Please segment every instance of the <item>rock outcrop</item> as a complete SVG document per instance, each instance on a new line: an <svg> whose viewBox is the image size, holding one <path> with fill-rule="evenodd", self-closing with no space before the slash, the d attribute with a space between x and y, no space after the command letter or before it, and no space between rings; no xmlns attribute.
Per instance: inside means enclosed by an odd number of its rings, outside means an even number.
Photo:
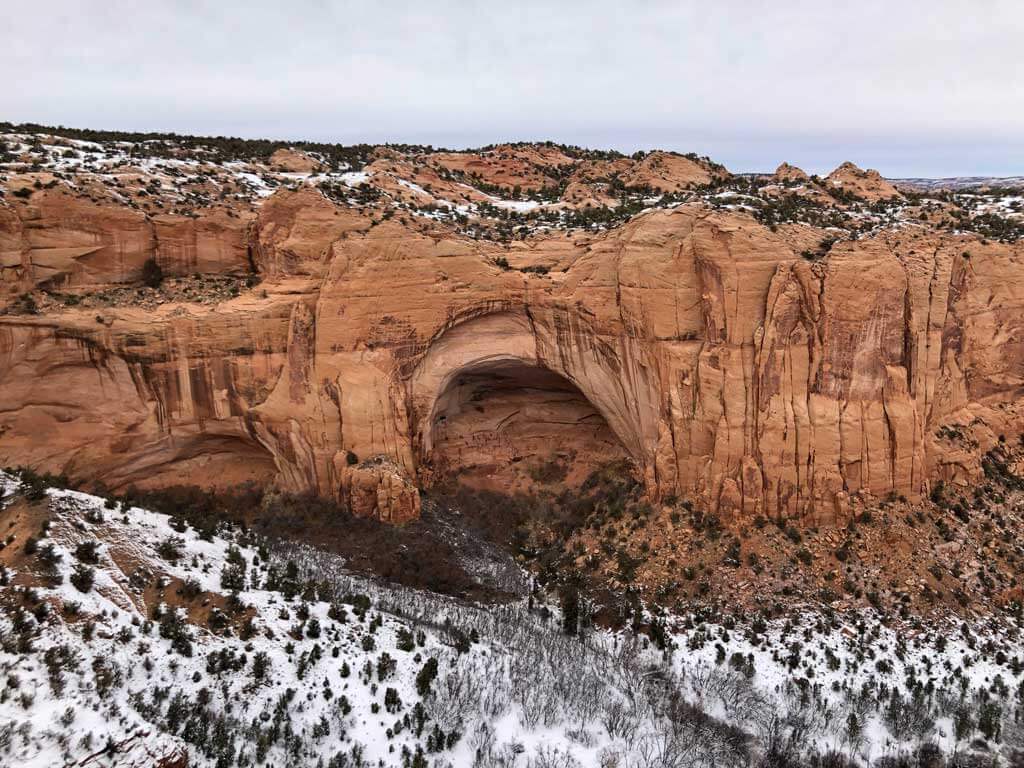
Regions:
<svg viewBox="0 0 1024 768"><path fill-rule="evenodd" d="M394 524L401 524L418 518L421 510L419 491L403 470L384 456L340 472L344 479L342 485L344 498L353 514L359 517L372 517Z"/></svg>
<svg viewBox="0 0 1024 768"><path fill-rule="evenodd" d="M220 209L195 217L167 214L151 216L126 206L100 202L59 189L42 189L26 201L0 208L0 294L28 290L40 284L75 289L139 281L144 263L152 257L168 275L248 273L250 269L250 228L255 216L245 209L229 215Z"/></svg>
<svg viewBox="0 0 1024 768"><path fill-rule="evenodd" d="M708 184L717 177L727 175L724 169L712 167L709 163L693 156L688 157L672 153L656 151L648 154L623 177L626 187L648 187L660 192L672 193L696 186Z"/></svg>
<svg viewBox="0 0 1024 768"><path fill-rule="evenodd" d="M287 172L298 173L308 173L317 172L323 169L323 163L306 153L292 148L281 148L272 153L269 159L270 165Z"/></svg>
<svg viewBox="0 0 1024 768"><path fill-rule="evenodd" d="M872 169L864 170L849 162L844 162L829 174L824 181L826 185L835 189L850 193L854 196L871 202L902 197L898 189L880 175L878 171Z"/></svg>
<svg viewBox="0 0 1024 768"><path fill-rule="evenodd" d="M552 232L505 244L471 238L426 220L387 217L334 202L309 188L275 193L257 208L184 219L89 202L54 190L0 206L4 290L12 294L47 280L67 288L137 280L144 261L155 257L168 273L254 271L262 285L216 307L169 303L152 312L134 308L0 316L0 464L33 465L99 481L112 488L177 483L228 485L249 480L344 498L355 512L401 523L419 514L418 487L454 477L488 486L580 482L586 467L621 458L633 462L652 497L689 496L729 518L788 517L819 524L842 518L852 494L921 496L936 479L965 484L978 475L977 447L1020 432L1024 384L1024 247L919 226L841 242L813 261L784 227L768 228L743 212L713 209L699 202L646 212L604 232ZM673 190L712 178L707 167L674 156L647 164L642 183ZM529 175L519 155L498 153L492 184L545 184Z"/></svg>
<svg viewBox="0 0 1024 768"><path fill-rule="evenodd" d="M511 190L517 187L525 191L535 191L548 187L557 186L558 174L561 167L573 165L573 159L554 146L538 145L500 145L490 150L476 153L450 152L435 153L428 158L431 164L446 170L464 174L489 185Z"/></svg>
<svg viewBox="0 0 1024 768"><path fill-rule="evenodd" d="M809 180L808 176L801 168L792 165L787 162L783 162L777 168L774 174L774 180L781 182L805 182Z"/></svg>
<svg viewBox="0 0 1024 768"><path fill-rule="evenodd" d="M561 197L562 202L577 208L598 208L604 206L613 207L619 203L615 198L609 195L606 189L596 189L593 185L570 181Z"/></svg>

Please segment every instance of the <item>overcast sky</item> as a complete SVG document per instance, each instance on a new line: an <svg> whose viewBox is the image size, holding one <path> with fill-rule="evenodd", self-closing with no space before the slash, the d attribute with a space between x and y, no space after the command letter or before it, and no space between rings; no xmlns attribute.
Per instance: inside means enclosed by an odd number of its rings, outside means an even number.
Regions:
<svg viewBox="0 0 1024 768"><path fill-rule="evenodd" d="M351 142L405 141L461 148L502 141L543 139L627 151L657 147L708 154L734 171L770 170L783 160L824 173L847 158L889 176L996 175L1024 174L1024 3L1017 0L839 1L683 1L419 2L296 0L263 3L247 0L141 2L51 0L40 7L30 2L5 3L0 61L6 80L0 94L0 119L87 127Z"/></svg>

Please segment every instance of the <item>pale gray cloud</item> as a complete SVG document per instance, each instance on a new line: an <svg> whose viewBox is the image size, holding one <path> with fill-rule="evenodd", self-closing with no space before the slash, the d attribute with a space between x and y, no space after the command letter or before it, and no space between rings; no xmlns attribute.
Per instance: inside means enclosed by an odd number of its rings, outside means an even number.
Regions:
<svg viewBox="0 0 1024 768"><path fill-rule="evenodd" d="M340 2L297 0L289 3L53 1L42 7L29 3L7 4L0 64L8 78L1 101L4 119L94 127L366 142L404 141L463 147L503 140L547 139L630 151L654 146L708 154L735 170L762 170L784 159L820 173L848 158L889 175L1024 174L1024 92L1020 50L1024 32L1024 5L1014 0L807 2L795 0L768 2L569 2Z"/></svg>

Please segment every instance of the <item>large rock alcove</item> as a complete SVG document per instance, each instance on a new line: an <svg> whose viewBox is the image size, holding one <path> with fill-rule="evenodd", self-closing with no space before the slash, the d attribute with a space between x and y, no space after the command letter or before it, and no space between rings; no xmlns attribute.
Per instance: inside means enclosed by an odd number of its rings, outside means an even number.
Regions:
<svg viewBox="0 0 1024 768"><path fill-rule="evenodd" d="M529 492L541 487L576 487L593 472L613 461L625 460L629 456L603 417L574 384L549 370L517 361L497 361L461 370L438 399L434 414L429 454L425 459L435 472L435 480L453 480L474 487L503 492Z"/></svg>
<svg viewBox="0 0 1024 768"><path fill-rule="evenodd" d="M534 323L525 313L503 312L478 318L448 331L433 343L411 380L418 438L419 473L424 484L455 483L508 493L579 486L592 472L611 463L630 459L634 454L620 436L633 434L629 427L612 428L606 414L615 419L616 408L608 399L610 395L579 371L564 369L558 362L546 359Z"/></svg>

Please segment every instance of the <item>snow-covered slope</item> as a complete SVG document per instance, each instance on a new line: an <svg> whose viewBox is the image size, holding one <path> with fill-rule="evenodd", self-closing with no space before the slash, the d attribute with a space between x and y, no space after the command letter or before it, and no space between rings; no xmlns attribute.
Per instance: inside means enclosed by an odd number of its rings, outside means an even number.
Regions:
<svg viewBox="0 0 1024 768"><path fill-rule="evenodd" d="M872 616L805 616L771 622L702 621L700 616L643 618L649 634L590 631L580 638L564 635L556 610L525 603L481 607L352 576L336 556L305 547L259 541L240 531L225 531L208 541L175 519L73 491L50 489L33 500L13 475L0 473L3 537L0 578L0 762L7 765L232 766L263 765L641 766L748 765L764 754L837 750L862 763L930 741L949 753L985 736L975 747L1010 753L1022 736L1014 722L1024 693L1020 642L1014 621L899 629L883 626Z"/></svg>

